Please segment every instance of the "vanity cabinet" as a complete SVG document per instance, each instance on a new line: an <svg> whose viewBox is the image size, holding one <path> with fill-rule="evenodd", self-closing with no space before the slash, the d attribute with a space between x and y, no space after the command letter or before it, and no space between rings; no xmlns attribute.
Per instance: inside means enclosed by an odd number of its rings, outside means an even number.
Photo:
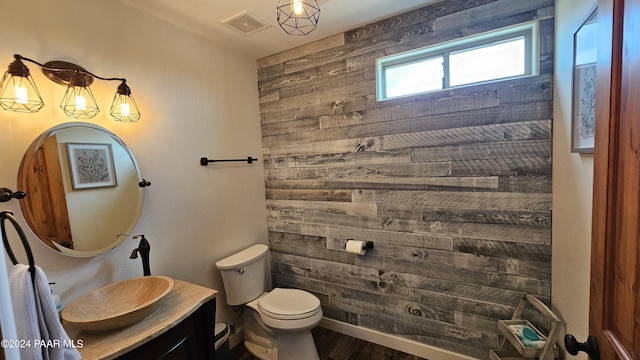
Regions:
<svg viewBox="0 0 640 360"><path fill-rule="evenodd" d="M89 333L65 326L69 336L77 342L82 339L82 347L78 349L83 359L156 360L168 360L215 359L215 328L216 291L203 287L174 279L174 289L162 300L163 302L156 312L139 322L125 328L105 333Z"/></svg>
<svg viewBox="0 0 640 360"><path fill-rule="evenodd" d="M117 357L118 360L138 360L145 359L154 360L158 359L169 360L215 359L214 328L215 300L211 300L200 307L199 309L177 325L160 336L137 348L121 356Z"/></svg>

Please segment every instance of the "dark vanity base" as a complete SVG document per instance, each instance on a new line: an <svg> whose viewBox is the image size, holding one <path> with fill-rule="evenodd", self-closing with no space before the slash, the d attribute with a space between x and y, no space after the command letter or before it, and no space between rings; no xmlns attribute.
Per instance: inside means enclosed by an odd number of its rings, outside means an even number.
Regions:
<svg viewBox="0 0 640 360"><path fill-rule="evenodd" d="M215 359L214 321L215 317L215 298L205 303L197 310L179 324L162 335L139 347L117 358L123 360L170 360Z"/></svg>

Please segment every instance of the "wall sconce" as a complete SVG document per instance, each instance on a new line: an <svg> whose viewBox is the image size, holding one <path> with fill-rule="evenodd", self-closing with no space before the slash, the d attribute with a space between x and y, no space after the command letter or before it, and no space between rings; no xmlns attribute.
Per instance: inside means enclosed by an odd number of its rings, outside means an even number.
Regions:
<svg viewBox="0 0 640 360"><path fill-rule="evenodd" d="M42 98L30 74L29 70L23 61L31 62L41 67L43 72L50 80L68 87L60 106L67 116L76 119L87 119L92 118L100 112L99 108L89 86L93 83L94 78L107 81L121 81L116 91L109 111L111 116L117 121L126 122L137 122L141 116L138 107L124 78L106 78L98 76L75 64L62 61L52 61L42 64L34 60L15 54L15 59L9 66L0 83L0 106L5 110L17 112L27 112L34 113L39 111L44 105Z"/></svg>
<svg viewBox="0 0 640 360"><path fill-rule="evenodd" d="M280 0L277 6L277 22L284 31L291 35L306 35L317 28L320 13L320 9L316 0Z"/></svg>

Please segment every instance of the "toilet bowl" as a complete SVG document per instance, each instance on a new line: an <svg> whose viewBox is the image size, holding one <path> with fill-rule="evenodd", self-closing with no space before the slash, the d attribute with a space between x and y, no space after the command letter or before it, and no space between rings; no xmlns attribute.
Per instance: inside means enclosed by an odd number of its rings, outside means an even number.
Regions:
<svg viewBox="0 0 640 360"><path fill-rule="evenodd" d="M221 271L228 304L233 306L243 305L244 340L246 349L261 360L312 360L319 359L311 331L321 321L323 314L319 299L311 293L299 289L277 288L266 292L266 255L268 249L266 245L255 245L238 253L216 262L216 267Z"/></svg>
<svg viewBox="0 0 640 360"><path fill-rule="evenodd" d="M316 326L320 321L323 315L319 299L306 291L295 289L276 288L270 292L264 294L257 299L250 302L246 305L258 311L264 324L271 328L283 331L289 331L308 330Z"/></svg>
<svg viewBox="0 0 640 360"><path fill-rule="evenodd" d="M309 360L318 359L317 350L310 330L319 324L323 315L319 300L314 296L306 291L291 289L277 288L270 292L262 294L259 298L247 303L245 307L245 346L254 356L264 360L297 360L302 359Z"/></svg>

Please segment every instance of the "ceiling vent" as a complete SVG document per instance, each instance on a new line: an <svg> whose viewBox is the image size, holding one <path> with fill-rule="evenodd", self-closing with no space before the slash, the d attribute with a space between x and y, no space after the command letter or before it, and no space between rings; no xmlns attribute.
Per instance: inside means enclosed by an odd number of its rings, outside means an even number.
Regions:
<svg viewBox="0 0 640 360"><path fill-rule="evenodd" d="M246 35L250 35L270 27L272 26L252 13L248 11L243 12L221 22Z"/></svg>

